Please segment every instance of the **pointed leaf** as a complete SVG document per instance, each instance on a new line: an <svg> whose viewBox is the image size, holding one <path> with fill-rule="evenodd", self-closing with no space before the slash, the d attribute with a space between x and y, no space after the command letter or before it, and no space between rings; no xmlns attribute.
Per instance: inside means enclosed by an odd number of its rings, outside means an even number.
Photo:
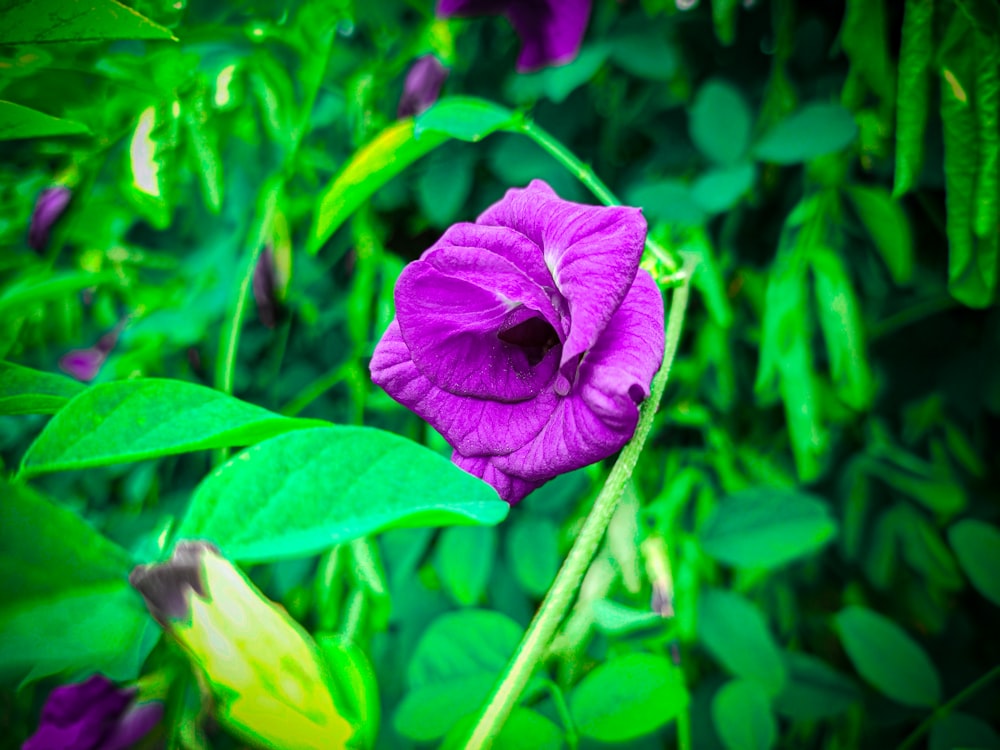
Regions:
<svg viewBox="0 0 1000 750"><path fill-rule="evenodd" d="M75 42L111 39L163 39L176 40L170 31L146 18L130 8L114 0L31 0L27 2L16 0L0 0L0 17L4 18L0 31L0 45L61 42Z"/></svg>
<svg viewBox="0 0 1000 750"><path fill-rule="evenodd" d="M899 64L898 91L896 102L896 145L894 197L900 197L915 186L922 170L924 157L924 138L930 105L930 68L934 54L933 26L934 0L906 0Z"/></svg>
<svg viewBox="0 0 1000 750"><path fill-rule="evenodd" d="M769 750L774 746L777 736L777 724L772 712L768 695L759 684L746 680L734 680L725 684L715 695L712 702L712 715L715 728L727 750Z"/></svg>
<svg viewBox="0 0 1000 750"><path fill-rule="evenodd" d="M949 531L949 540L965 573L979 592L996 605L1000 607L1000 529L987 523L971 519L967 519L955 524Z"/></svg>
<svg viewBox="0 0 1000 750"><path fill-rule="evenodd" d="M8 362L0 362L0 415L35 414L54 414L73 397L84 390L84 385L64 376L35 370Z"/></svg>
<svg viewBox="0 0 1000 750"><path fill-rule="evenodd" d="M42 112L7 101L0 101L0 141L51 136L82 134L89 134L89 130L84 124L51 116Z"/></svg>
<svg viewBox="0 0 1000 750"><path fill-rule="evenodd" d="M75 396L49 423L28 450L22 462L22 473L26 476L143 460L156 457L215 448L249 445L288 431L327 424L321 421L287 418L205 387L180 381L160 379L137 379L96 385Z"/></svg>
<svg viewBox="0 0 1000 750"><path fill-rule="evenodd" d="M372 428L330 426L287 433L242 452L199 484L176 537L206 539L218 544L228 557L243 562L259 562L313 555L346 541L387 529L400 527L499 523L510 509L488 484L462 471L441 455L396 435Z"/></svg>
<svg viewBox="0 0 1000 750"><path fill-rule="evenodd" d="M769 130L754 148L754 154L758 159L779 164L790 164L808 161L822 155L839 151L849 145L856 138L857 128L851 114L839 104L812 103L805 106Z"/></svg>
<svg viewBox="0 0 1000 750"><path fill-rule="evenodd" d="M913 242L909 221L901 205L892 198L886 189L878 186L851 185L846 191L853 204L859 218L871 237L875 246L890 272L896 284L904 285L910 282L913 271Z"/></svg>

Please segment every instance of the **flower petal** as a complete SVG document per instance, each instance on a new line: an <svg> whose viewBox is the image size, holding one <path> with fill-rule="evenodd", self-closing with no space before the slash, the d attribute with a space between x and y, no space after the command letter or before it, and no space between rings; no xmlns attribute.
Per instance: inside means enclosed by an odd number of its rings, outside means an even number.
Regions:
<svg viewBox="0 0 1000 750"><path fill-rule="evenodd" d="M638 419L638 404L648 396L651 380L661 364L664 350L663 305L659 291L648 273L640 269L634 285L613 317L598 344L584 356L580 369L578 386L571 395L560 400L550 419L535 439L510 454L490 459L496 469L508 475L534 482L543 482L558 475L603 459L618 451L633 435Z"/></svg>
<svg viewBox="0 0 1000 750"><path fill-rule="evenodd" d="M452 457L452 461L461 469L482 479L496 489L501 498L512 505L517 503L544 482L534 482L526 480L507 474L500 470L487 458L466 456L456 451Z"/></svg>
<svg viewBox="0 0 1000 750"><path fill-rule="evenodd" d="M499 14L505 10L511 0L439 0L437 7L437 16L442 17L449 17L453 16L464 17L482 15Z"/></svg>
<svg viewBox="0 0 1000 750"><path fill-rule="evenodd" d="M550 383L556 372L559 354L557 331L560 321L545 292L512 264L497 255L470 248L440 248L406 267L398 280L395 291L398 324L415 365L435 385L453 394L513 402L532 398ZM523 319L522 307L536 312L552 329L553 340L537 361L535 353L501 339L500 333Z"/></svg>
<svg viewBox="0 0 1000 750"><path fill-rule="evenodd" d="M540 246L557 288L568 304L571 321L569 336L564 344L560 363L561 381L555 386L560 393L566 394L575 379L579 356L594 346L632 285L645 242L646 223L639 209L627 207L597 207L560 200L545 182L534 180L525 189L510 189L503 199L486 210L476 221L481 224L505 226L520 232Z"/></svg>
<svg viewBox="0 0 1000 750"><path fill-rule="evenodd" d="M467 456L496 455L512 452L534 438L555 410L557 398L548 390L529 402L507 403L453 395L437 387L414 366L397 322L392 322L376 347L370 366L373 382L380 386L393 398L416 413L439 431L456 450Z"/></svg>
<svg viewBox="0 0 1000 750"><path fill-rule="evenodd" d="M506 13L522 41L522 48L517 61L518 72L527 72L549 65L558 65L566 63L573 59L579 51L587 25L591 7L591 0L512 0L508 5Z"/></svg>

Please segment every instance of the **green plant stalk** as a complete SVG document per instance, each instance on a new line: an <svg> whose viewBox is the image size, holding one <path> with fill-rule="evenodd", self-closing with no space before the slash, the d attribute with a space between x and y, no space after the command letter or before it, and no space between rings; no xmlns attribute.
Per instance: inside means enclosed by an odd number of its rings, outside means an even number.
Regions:
<svg viewBox="0 0 1000 750"><path fill-rule="evenodd" d="M674 290L666 330L666 343L663 364L653 380L650 397L643 406L634 436L621 452L554 581L520 643L512 659L484 707L465 746L466 750L478 750L489 748L516 704L537 665L542 659L551 640L574 600L584 576L602 540L627 483L630 478L650 432L654 416L660 403L679 344L690 291L690 278L693 268L689 268L688 278Z"/></svg>
<svg viewBox="0 0 1000 750"><path fill-rule="evenodd" d="M600 200L607 205L621 205L621 203L589 166L585 164L563 145L546 131L527 119L523 119L509 130L526 135L548 153L574 176ZM660 244L647 236L646 247L665 267L669 273L674 274L680 270L677 260Z"/></svg>
<svg viewBox="0 0 1000 750"><path fill-rule="evenodd" d="M898 750L906 750L911 747L925 734L930 730L935 723L946 716L953 710L984 688L1000 676L1000 665L997 665L984 675L957 694L949 701L936 709L898 746Z"/></svg>

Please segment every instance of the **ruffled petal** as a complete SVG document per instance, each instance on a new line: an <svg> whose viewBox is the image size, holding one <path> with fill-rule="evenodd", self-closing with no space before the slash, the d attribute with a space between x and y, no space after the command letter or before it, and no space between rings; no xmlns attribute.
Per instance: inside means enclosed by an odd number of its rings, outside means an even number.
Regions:
<svg viewBox="0 0 1000 750"><path fill-rule="evenodd" d="M568 393L575 378L580 355L594 346L632 285L645 242L646 223L639 209L627 207L597 207L560 200L545 182L534 180L525 189L510 189L503 199L486 210L476 223L505 226L520 232L542 247L546 265L550 270L558 290L568 305L571 322L569 334L564 344L560 364L561 377L555 388L561 393Z"/></svg>
<svg viewBox="0 0 1000 750"><path fill-rule="evenodd" d="M460 17L467 17L481 15L489 15L503 13L511 0L439 0L437 7L437 15L443 18L455 16Z"/></svg>
<svg viewBox="0 0 1000 750"><path fill-rule="evenodd" d="M579 51L587 25L591 8L591 0L512 0L508 5L506 13L522 42L522 48L517 61L517 69L522 73L550 65L557 65L566 63L573 59Z"/></svg>
<svg viewBox="0 0 1000 750"><path fill-rule="evenodd" d="M398 324L415 365L435 385L453 394L511 402L533 398L552 381L557 368L560 350L557 331L560 321L545 292L514 266L499 256L468 248L440 248L406 267L398 280L395 291ZM505 340L500 335L510 327L524 321L523 307L536 313L551 328L551 342L543 335L538 347L527 349Z"/></svg>
<svg viewBox="0 0 1000 750"><path fill-rule="evenodd" d="M466 456L456 451L452 457L452 461L460 468L482 479L496 489L501 498L512 505L518 502L544 483L530 481L507 474L500 470L487 458Z"/></svg>
<svg viewBox="0 0 1000 750"><path fill-rule="evenodd" d="M595 347L585 355L580 368L578 386L571 395L560 400L551 418L533 440L517 451L489 459L498 471L529 481L543 482L558 475L604 459L622 448L633 435L638 419L638 404L648 396L651 381L661 363L664 350L663 305L659 291L648 273L640 269L635 283Z"/></svg>
<svg viewBox="0 0 1000 750"><path fill-rule="evenodd" d="M558 399L548 390L532 400L518 403L506 403L453 395L437 387L414 366L397 323L393 321L376 347L370 366L373 382L382 387L391 397L416 413L441 433L454 448L467 456L498 455L512 452L533 439L555 410Z"/></svg>

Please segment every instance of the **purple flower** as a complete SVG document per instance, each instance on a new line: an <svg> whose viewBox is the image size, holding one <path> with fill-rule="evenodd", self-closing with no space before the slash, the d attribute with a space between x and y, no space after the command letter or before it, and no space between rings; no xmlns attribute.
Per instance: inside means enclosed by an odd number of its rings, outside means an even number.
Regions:
<svg viewBox="0 0 1000 750"><path fill-rule="evenodd" d="M410 68L407 74L402 95L399 104L397 114L400 118L417 115L429 108L437 100L443 85L448 76L449 72L434 55L426 55L416 60Z"/></svg>
<svg viewBox="0 0 1000 750"><path fill-rule="evenodd" d="M136 688L120 689L102 675L95 675L84 682L60 686L51 692L43 708L39 728L22 746L22 750L122 750L131 746L149 733L162 717L162 704L158 702L135 703Z"/></svg>
<svg viewBox="0 0 1000 750"><path fill-rule="evenodd" d="M269 246L263 251L255 267L252 279L252 290L257 306L259 318L262 324L269 328L274 328L277 323L279 303L276 291L277 283L275 262L273 249Z"/></svg>
<svg viewBox="0 0 1000 750"><path fill-rule="evenodd" d="M585 32L591 8L591 0L438 0L437 13L441 17L458 16L463 17L480 15L503 14L508 18L522 40L522 49L518 58L517 67L519 72L531 71L545 66L563 64L572 60L577 54Z"/></svg>
<svg viewBox="0 0 1000 750"><path fill-rule="evenodd" d="M631 438L638 420L638 404L645 399L664 352L663 304L658 288L645 270L637 269L646 236L646 223L637 208L588 206L561 200L546 183L535 180L525 189L512 189L473 223L454 224L421 258L404 268L395 289L397 315L375 349L371 365L373 381L436 428L454 448L453 462L494 486L502 498L513 504L556 475L602 460L620 449Z"/></svg>
<svg viewBox="0 0 1000 750"><path fill-rule="evenodd" d="M38 196L32 216L28 236L28 244L37 252L42 252L47 245L51 228L67 207L71 197L71 192L67 187L57 186L43 190Z"/></svg>
<svg viewBox="0 0 1000 750"><path fill-rule="evenodd" d="M83 382L90 382L96 377L107 357L116 344L121 324L113 331L101 337L95 346L87 349L71 350L61 357L59 361L59 366L62 371Z"/></svg>

